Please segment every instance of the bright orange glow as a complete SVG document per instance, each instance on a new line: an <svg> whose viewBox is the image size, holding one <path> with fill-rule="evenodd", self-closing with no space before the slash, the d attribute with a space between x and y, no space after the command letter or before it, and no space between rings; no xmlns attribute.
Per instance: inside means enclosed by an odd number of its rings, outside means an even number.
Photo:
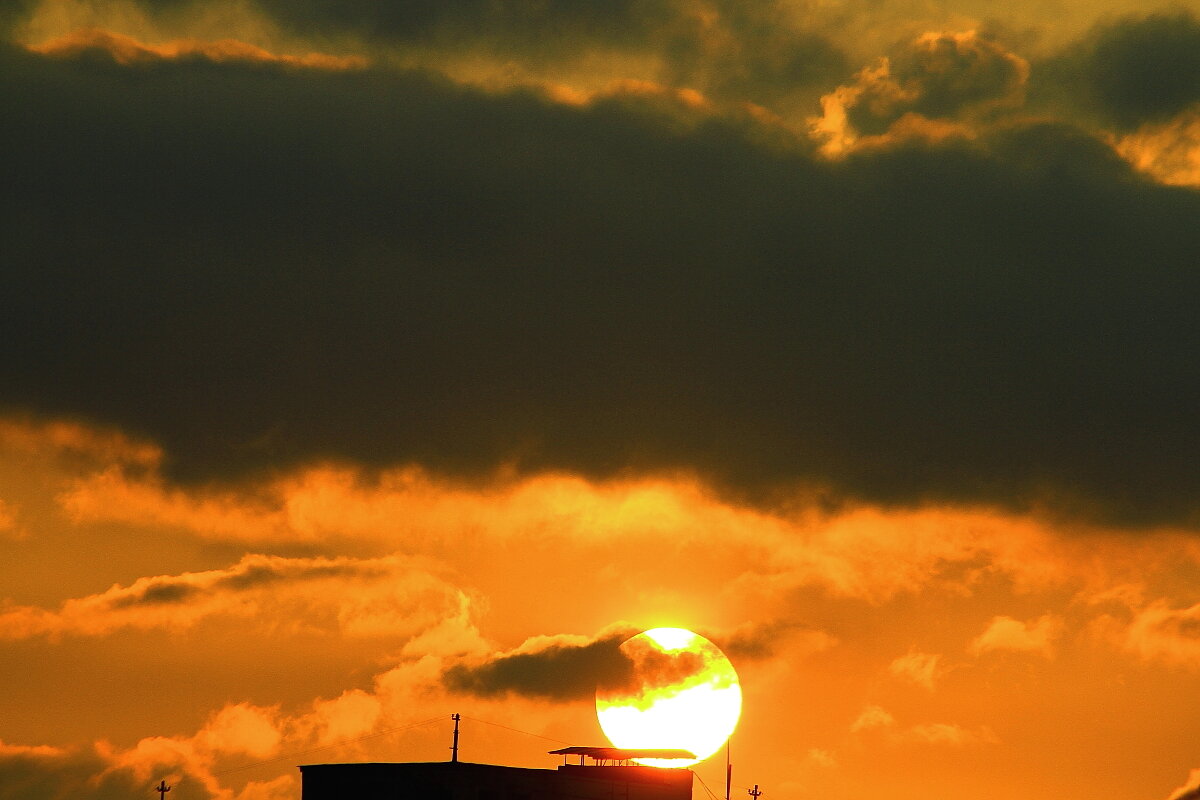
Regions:
<svg viewBox="0 0 1200 800"><path fill-rule="evenodd" d="M676 748L690 750L698 756L694 761L643 759L638 762L652 766L675 767L689 766L707 758L719 750L735 729L740 715L742 696L737 674L732 664L719 649L705 638L683 628L656 628L639 634L623 643L621 650L634 663L634 685L610 692L598 692L596 700L598 719L605 734L615 746L627 748Z"/></svg>

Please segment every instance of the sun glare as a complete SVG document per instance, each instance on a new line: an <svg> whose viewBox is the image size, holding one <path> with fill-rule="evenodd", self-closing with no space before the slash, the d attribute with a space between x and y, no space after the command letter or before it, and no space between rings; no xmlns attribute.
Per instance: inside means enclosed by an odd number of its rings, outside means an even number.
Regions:
<svg viewBox="0 0 1200 800"><path fill-rule="evenodd" d="M695 760L672 760L640 759L638 763L666 767L690 766L716 753L733 732L740 716L742 696L736 670L720 649L703 637L682 628L658 628L638 634L622 644L621 651L633 664L634 678L632 684L619 690L596 692L597 716L602 729L614 746L625 748L686 749L697 755Z"/></svg>
<svg viewBox="0 0 1200 800"><path fill-rule="evenodd" d="M668 652L687 648L700 637L687 629L664 627L645 631L642 635L646 636L657 644L661 650Z"/></svg>

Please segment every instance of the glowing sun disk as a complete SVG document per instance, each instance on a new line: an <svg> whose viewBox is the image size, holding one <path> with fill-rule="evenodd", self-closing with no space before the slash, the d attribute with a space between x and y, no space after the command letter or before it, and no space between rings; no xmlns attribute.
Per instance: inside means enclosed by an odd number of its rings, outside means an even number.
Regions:
<svg viewBox="0 0 1200 800"><path fill-rule="evenodd" d="M617 691L598 691L596 700L598 720L605 734L615 746L632 749L651 748L676 748L689 750L697 756L696 761L643 759L639 762L655 766L679 767L691 765L716 753L732 733L740 715L742 696L736 671L721 651L705 638L685 629L660 627L637 635L622 644L621 649L633 666L634 684Z"/></svg>

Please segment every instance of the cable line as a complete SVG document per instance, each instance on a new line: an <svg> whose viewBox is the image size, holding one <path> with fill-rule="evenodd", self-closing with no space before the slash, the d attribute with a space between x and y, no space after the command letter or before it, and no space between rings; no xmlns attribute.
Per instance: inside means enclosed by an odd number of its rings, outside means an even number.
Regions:
<svg viewBox="0 0 1200 800"><path fill-rule="evenodd" d="M430 719L369 734L352 739L340 741L332 744L299 751L290 752L277 757L211 773L213 777L217 777L244 770L289 760L295 757L337 748L352 744L427 725L444 719L443 714Z"/></svg>
<svg viewBox="0 0 1200 800"><path fill-rule="evenodd" d="M708 795L713 800L718 800L717 796L712 791L707 785L699 774L694 770L689 770L698 781Z"/></svg>
<svg viewBox="0 0 1200 800"><path fill-rule="evenodd" d="M572 742L570 742L515 728L497 723L462 715L463 719L474 721L530 736L565 745L572 745Z"/></svg>

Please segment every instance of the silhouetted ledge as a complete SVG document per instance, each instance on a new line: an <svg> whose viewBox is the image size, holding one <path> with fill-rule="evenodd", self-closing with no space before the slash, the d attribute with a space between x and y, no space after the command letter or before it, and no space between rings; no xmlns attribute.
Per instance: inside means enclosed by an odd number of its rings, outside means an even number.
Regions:
<svg viewBox="0 0 1200 800"><path fill-rule="evenodd" d="M317 764L300 766L302 777L302 800L341 800L348 797L416 798L446 800L691 800L692 772L686 769L662 769L644 766L598 766L564 765L552 770L459 762Z"/></svg>

